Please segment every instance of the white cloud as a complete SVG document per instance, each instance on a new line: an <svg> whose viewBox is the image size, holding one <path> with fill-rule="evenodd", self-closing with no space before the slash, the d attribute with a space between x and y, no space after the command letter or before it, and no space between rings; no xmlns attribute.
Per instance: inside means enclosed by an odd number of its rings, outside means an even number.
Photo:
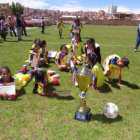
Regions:
<svg viewBox="0 0 140 140"><path fill-rule="evenodd" d="M118 6L117 8L117 12L131 12L129 8L122 6Z"/></svg>
<svg viewBox="0 0 140 140"><path fill-rule="evenodd" d="M140 14L140 9L136 9L131 11L134 13L139 14Z"/></svg>
<svg viewBox="0 0 140 140"><path fill-rule="evenodd" d="M117 11L120 12L128 12L138 14L140 14L140 9L130 9L126 7L122 6L118 6L118 7Z"/></svg>
<svg viewBox="0 0 140 140"><path fill-rule="evenodd" d="M103 10L107 11L107 9L105 8L91 8L83 7L79 5L72 5L68 3L63 4L60 8L60 6L52 6L48 9L54 10L67 11L71 12L78 11L96 11Z"/></svg>
<svg viewBox="0 0 140 140"><path fill-rule="evenodd" d="M2 3L7 3L11 4L12 2L16 3L17 2L22 3L20 4L26 7L33 8L46 9L48 8L46 7L50 5L45 2L46 1L41 0L43 1L37 0L21 0L23 1L19 0L6 0L7 1L5 2L5 0L1 0L0 1Z"/></svg>

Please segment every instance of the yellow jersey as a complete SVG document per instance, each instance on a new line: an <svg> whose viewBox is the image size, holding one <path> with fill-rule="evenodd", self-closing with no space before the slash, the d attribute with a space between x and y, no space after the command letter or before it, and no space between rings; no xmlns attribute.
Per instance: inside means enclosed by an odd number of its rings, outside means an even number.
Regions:
<svg viewBox="0 0 140 140"><path fill-rule="evenodd" d="M100 87L103 86L104 82L104 75L103 70L101 64L98 63L98 62L93 66L92 71L92 73L95 74L95 75L97 79L97 83L96 87Z"/></svg>

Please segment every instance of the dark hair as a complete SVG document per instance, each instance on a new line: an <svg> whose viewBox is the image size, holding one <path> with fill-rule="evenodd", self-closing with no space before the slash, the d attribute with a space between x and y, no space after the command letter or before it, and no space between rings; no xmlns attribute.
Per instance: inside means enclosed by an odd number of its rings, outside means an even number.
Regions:
<svg viewBox="0 0 140 140"><path fill-rule="evenodd" d="M35 48L38 46L42 47L41 46L41 43L35 43L34 49Z"/></svg>
<svg viewBox="0 0 140 140"><path fill-rule="evenodd" d="M1 68L0 71L0 76L2 72L2 70L6 69L9 73L11 73L10 69L6 66L5 66ZM10 75L10 80L12 78Z"/></svg>
<svg viewBox="0 0 140 140"><path fill-rule="evenodd" d="M95 43L95 42L94 38L89 38L86 43Z"/></svg>
<svg viewBox="0 0 140 140"><path fill-rule="evenodd" d="M42 70L38 70L37 72L36 70L35 77L35 85L33 91L33 93L37 93L37 90L38 86L37 82L39 82L43 81L46 74L46 71Z"/></svg>
<svg viewBox="0 0 140 140"><path fill-rule="evenodd" d="M93 48L95 48L95 42L94 38L89 38L86 43L88 44L89 43L93 43Z"/></svg>
<svg viewBox="0 0 140 140"><path fill-rule="evenodd" d="M42 47L43 47L44 44L45 46L46 42L47 41L44 40L40 41L41 48Z"/></svg>
<svg viewBox="0 0 140 140"><path fill-rule="evenodd" d="M0 74L3 72L1 71L5 69L10 73L11 73L10 69L6 66L2 67L0 70Z"/></svg>
<svg viewBox="0 0 140 140"><path fill-rule="evenodd" d="M87 56L90 61L92 61L92 62L93 67L96 63L97 61L98 63L98 56L94 53L89 53L91 54L87 54L89 55Z"/></svg>
<svg viewBox="0 0 140 140"><path fill-rule="evenodd" d="M124 57L123 59L122 57L122 62L124 66L124 67L128 67L129 63L130 63L128 58Z"/></svg>
<svg viewBox="0 0 140 140"><path fill-rule="evenodd" d="M67 51L67 48L65 44L62 44L60 48L61 51L64 47Z"/></svg>

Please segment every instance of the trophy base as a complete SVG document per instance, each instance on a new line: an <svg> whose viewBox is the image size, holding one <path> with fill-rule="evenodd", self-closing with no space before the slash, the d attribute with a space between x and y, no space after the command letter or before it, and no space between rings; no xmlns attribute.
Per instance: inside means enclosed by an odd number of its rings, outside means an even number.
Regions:
<svg viewBox="0 0 140 140"><path fill-rule="evenodd" d="M87 122L90 121L92 115L90 111L85 114L81 113L80 113L76 111L74 119Z"/></svg>

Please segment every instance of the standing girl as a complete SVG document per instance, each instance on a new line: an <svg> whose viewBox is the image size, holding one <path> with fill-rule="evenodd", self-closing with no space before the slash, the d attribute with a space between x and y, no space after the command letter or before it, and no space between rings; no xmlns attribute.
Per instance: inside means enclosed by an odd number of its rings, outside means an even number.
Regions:
<svg viewBox="0 0 140 140"><path fill-rule="evenodd" d="M95 53L98 57L98 62L101 63L101 57L100 52L100 48L99 44L95 43L95 42L94 38L89 38L87 41L87 44L85 48L86 57L88 54Z"/></svg>
<svg viewBox="0 0 140 140"><path fill-rule="evenodd" d="M65 28L64 24L63 23L62 19L61 18L57 25L57 27L59 32L60 40L62 37L62 32L63 28Z"/></svg>

